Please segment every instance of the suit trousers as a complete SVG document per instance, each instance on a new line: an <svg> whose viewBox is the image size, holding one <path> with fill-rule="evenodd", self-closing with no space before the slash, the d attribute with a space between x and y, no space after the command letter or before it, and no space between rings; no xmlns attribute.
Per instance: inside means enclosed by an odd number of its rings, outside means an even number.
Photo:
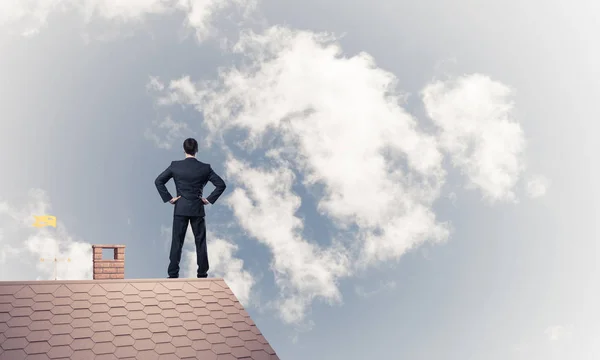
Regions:
<svg viewBox="0 0 600 360"><path fill-rule="evenodd" d="M197 278L206 278L209 267L206 239L206 229L204 216L192 216L174 215L173 219L172 240L170 255L170 263L168 267L168 272L169 278L179 278L181 256L188 224L190 223L195 240L197 263Z"/></svg>

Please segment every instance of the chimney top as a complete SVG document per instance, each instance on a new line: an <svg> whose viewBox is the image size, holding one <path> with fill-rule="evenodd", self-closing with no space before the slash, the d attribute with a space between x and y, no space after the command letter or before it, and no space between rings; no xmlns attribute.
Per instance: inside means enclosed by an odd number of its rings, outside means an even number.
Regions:
<svg viewBox="0 0 600 360"><path fill-rule="evenodd" d="M125 245L106 245L92 245L93 251L93 279L124 279ZM114 249L114 259L103 259L103 249Z"/></svg>

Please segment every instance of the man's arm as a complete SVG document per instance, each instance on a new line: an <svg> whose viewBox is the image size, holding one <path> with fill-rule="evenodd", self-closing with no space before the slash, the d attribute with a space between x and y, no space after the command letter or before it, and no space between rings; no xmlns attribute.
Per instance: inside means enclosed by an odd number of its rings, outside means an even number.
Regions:
<svg viewBox="0 0 600 360"><path fill-rule="evenodd" d="M169 201L173 198L169 192L165 184L174 176L171 169L172 162L171 165L157 177L155 181L155 185L162 199L165 203Z"/></svg>
<svg viewBox="0 0 600 360"><path fill-rule="evenodd" d="M208 180L216 187L213 191L206 199L208 201L212 204L214 204L218 198L219 198L226 188L226 185L223 179L219 176L213 171L212 167L210 167L209 170L210 171Z"/></svg>

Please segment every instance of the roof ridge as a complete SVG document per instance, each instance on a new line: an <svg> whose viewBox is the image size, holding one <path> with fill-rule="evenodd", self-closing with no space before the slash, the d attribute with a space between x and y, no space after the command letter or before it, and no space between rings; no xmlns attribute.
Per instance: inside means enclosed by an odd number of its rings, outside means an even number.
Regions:
<svg viewBox="0 0 600 360"><path fill-rule="evenodd" d="M210 282L219 281L224 281L224 278L177 278L173 279L165 278L159 278L151 279L145 278L143 279L95 279L73 280L37 280L15 281L0 281L0 286L5 285L23 285L46 284L76 284L99 283L129 283L134 282L138 283L153 282L202 282L206 281Z"/></svg>

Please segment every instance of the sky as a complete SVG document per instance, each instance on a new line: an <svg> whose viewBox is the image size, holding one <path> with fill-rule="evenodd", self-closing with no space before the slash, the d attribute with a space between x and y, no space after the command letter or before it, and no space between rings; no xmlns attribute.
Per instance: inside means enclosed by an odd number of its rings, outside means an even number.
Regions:
<svg viewBox="0 0 600 360"><path fill-rule="evenodd" d="M592 1L410 1L136 0L125 2L113 0L1 0L0 13L0 281L54 279L54 265L39 258L71 258L56 265L58 279L92 279L91 244L126 244L126 278L166 278L173 208L160 200L153 181L172 161L183 158L182 140L193 136L200 144L198 159L209 164L229 185L220 199L206 211L211 277L224 277L281 359L371 359L518 360L597 359L600 355L600 334L597 212L599 173L596 163L600 86L597 3ZM193 237L189 229L182 261L183 277L195 276ZM33 228L34 215L56 215L57 227Z"/></svg>

